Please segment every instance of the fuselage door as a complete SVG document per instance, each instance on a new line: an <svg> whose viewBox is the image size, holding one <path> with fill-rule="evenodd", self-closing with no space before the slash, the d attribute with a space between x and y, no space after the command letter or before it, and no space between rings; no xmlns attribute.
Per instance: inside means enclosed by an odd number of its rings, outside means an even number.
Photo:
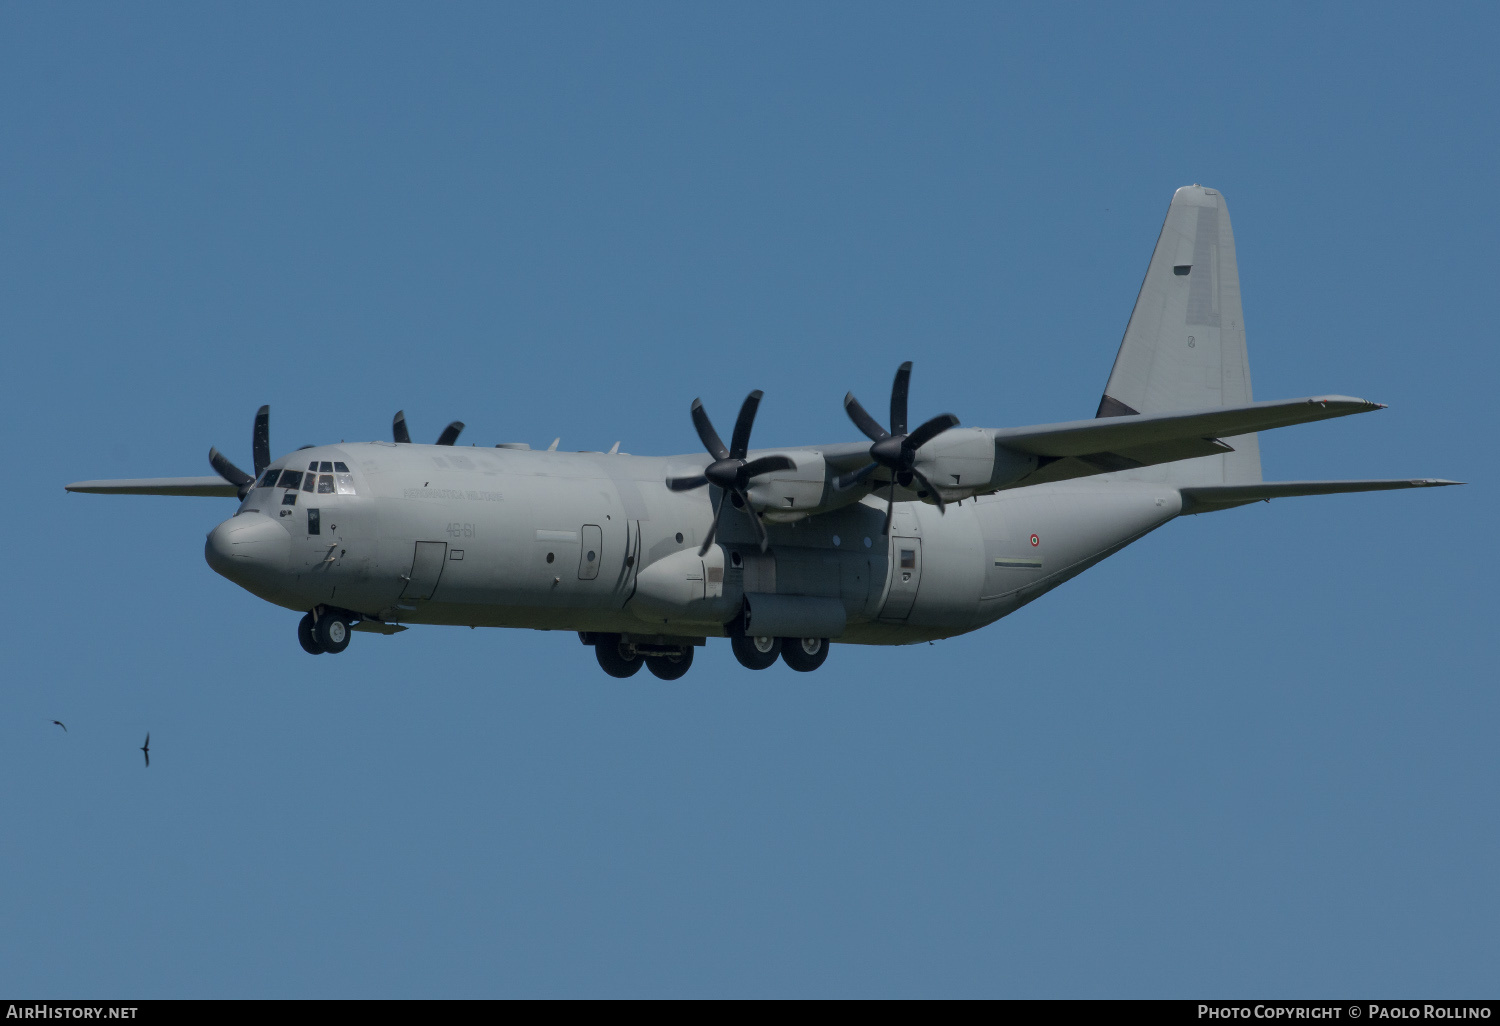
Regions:
<svg viewBox="0 0 1500 1026"><path fill-rule="evenodd" d="M598 577L603 551L603 535L601 527L596 525L584 525L581 529L582 543L580 549L580 557L578 576L580 580L593 580Z"/></svg>
<svg viewBox="0 0 1500 1026"><path fill-rule="evenodd" d="M922 561L921 538L893 536L891 540L891 577L889 591L880 615L881 620L903 620L907 618L917 595L920 582Z"/></svg>
<svg viewBox="0 0 1500 1026"><path fill-rule="evenodd" d="M414 559L401 598L405 600L426 600L431 598L439 581L447 556L447 542L417 541L415 545Z"/></svg>

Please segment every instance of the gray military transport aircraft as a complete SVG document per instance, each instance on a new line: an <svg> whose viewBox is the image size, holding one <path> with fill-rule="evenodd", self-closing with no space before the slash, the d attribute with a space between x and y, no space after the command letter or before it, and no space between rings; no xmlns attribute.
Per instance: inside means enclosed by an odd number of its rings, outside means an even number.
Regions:
<svg viewBox="0 0 1500 1026"><path fill-rule="evenodd" d="M413 443L398 412L391 441L309 447L272 460L266 406L254 418L252 476L211 449L216 477L86 481L65 486L76 492L239 497L239 511L208 533L205 556L213 570L265 600L303 613L297 637L308 654L343 652L353 631L393 634L417 623L576 631L608 674L626 678L645 666L660 679L681 678L708 637L728 637L738 662L751 669L768 669L779 657L797 671L821 666L832 642L894 646L963 634L1001 618L1180 515L1212 512L1270 498L1455 484L1434 479L1265 482L1255 432L1383 408L1377 403L1338 395L1252 402L1234 244L1227 208L1218 191L1193 185L1175 193L1095 419L1017 428L964 428L948 413L913 426L908 421L909 362L897 370L885 426L848 393L845 410L868 442L753 451L749 440L761 392L749 393L726 446L699 401L690 416L707 454L647 458L620 453L533 451L525 444L455 448L462 423L452 423L433 446Z"/></svg>

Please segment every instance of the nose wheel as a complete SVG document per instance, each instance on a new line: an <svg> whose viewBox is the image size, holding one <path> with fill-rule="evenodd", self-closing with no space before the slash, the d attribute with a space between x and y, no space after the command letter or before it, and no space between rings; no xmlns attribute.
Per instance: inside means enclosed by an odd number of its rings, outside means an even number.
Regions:
<svg viewBox="0 0 1500 1026"><path fill-rule="evenodd" d="M348 647L351 633L349 624L337 615L326 611L320 616L315 616L314 612L306 613L298 625L298 640L304 650L310 654L340 653Z"/></svg>
<svg viewBox="0 0 1500 1026"><path fill-rule="evenodd" d="M301 620L298 625L297 632L298 640L304 651L310 654L323 654L326 650L317 642L314 631L314 622L313 614L309 611Z"/></svg>

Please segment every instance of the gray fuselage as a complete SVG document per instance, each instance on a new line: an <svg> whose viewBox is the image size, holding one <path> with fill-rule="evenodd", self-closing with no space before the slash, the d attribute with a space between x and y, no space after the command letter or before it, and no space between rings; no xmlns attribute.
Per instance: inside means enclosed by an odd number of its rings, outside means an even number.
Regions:
<svg viewBox="0 0 1500 1026"><path fill-rule="evenodd" d="M898 502L889 539L882 534L885 500L875 497L798 522L769 525L771 547L762 555L745 514L730 509L709 554L697 556L719 500L718 490L668 491L666 477L702 470L705 456L651 457L372 442L303 449L276 461L271 469L341 464L348 471L335 486L321 473L323 491L255 486L237 513L210 533L205 554L212 568L263 599L292 609L339 608L382 622L526 628L681 638L720 636L746 595L838 604L844 622L835 640L863 644L903 644L961 634L993 622L1176 516L1183 505L1177 488L1104 476L1014 490L949 504L946 514L923 502Z"/></svg>

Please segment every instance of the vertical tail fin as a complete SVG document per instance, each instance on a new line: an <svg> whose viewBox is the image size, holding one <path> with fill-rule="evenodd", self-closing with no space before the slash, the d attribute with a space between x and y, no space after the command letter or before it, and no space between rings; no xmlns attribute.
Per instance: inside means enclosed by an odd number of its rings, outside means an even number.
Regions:
<svg viewBox="0 0 1500 1026"><path fill-rule="evenodd" d="M1175 193L1096 416L1102 417L1248 404L1252 398L1234 240L1227 208L1218 191L1195 185L1181 188ZM1257 435L1251 434L1223 439L1236 451L1130 472L1129 476L1187 485L1248 484L1262 481Z"/></svg>

